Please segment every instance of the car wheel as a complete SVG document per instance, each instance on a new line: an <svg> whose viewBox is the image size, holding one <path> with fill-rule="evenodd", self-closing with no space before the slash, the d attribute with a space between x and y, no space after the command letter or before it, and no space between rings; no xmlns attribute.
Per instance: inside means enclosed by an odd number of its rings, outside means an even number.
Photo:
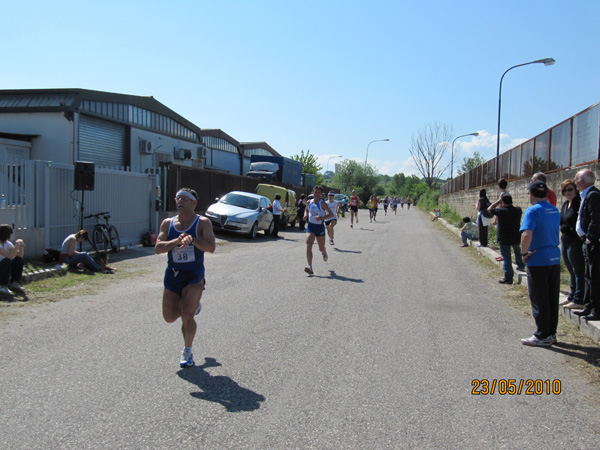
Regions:
<svg viewBox="0 0 600 450"><path fill-rule="evenodd" d="M287 216L284 215L286 214L282 214L281 216L280 229L285 230L287 227Z"/></svg>
<svg viewBox="0 0 600 450"><path fill-rule="evenodd" d="M267 236L271 236L273 232L274 228L274 224L275 222L276 221L272 220L269 225L268 229L264 230L265 235Z"/></svg>
<svg viewBox="0 0 600 450"><path fill-rule="evenodd" d="M255 239L257 234L258 223L256 222L255 222L252 227L249 233L248 238L251 239Z"/></svg>
<svg viewBox="0 0 600 450"><path fill-rule="evenodd" d="M296 221L297 217L295 218L294 219L294 220L289 223L289 227L292 228L294 228L296 225Z"/></svg>

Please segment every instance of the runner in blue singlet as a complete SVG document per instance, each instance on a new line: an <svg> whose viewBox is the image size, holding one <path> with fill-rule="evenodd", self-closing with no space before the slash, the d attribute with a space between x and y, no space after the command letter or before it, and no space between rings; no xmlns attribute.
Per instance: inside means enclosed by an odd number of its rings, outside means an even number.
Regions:
<svg viewBox="0 0 600 450"><path fill-rule="evenodd" d="M314 274L312 263L313 258L312 247L316 239L324 261L328 261L328 257L325 246L325 228L324 221L334 218L334 214L322 199L322 186L314 186L313 193L314 198L308 203L305 211L304 220L307 224L307 235L306 240L307 248L306 253L308 264L304 271L310 275Z"/></svg>
<svg viewBox="0 0 600 450"><path fill-rule="evenodd" d="M173 323L181 316L184 345L180 360L180 367L194 366L192 347L197 327L194 317L200 310L200 301L205 284L204 251L214 253L216 245L211 222L206 218L196 214L195 209L198 203L196 191L183 187L176 195L176 204L178 215L172 218L167 218L162 222L155 249L156 254L168 253L168 264L164 279L163 304L163 316L166 322Z"/></svg>

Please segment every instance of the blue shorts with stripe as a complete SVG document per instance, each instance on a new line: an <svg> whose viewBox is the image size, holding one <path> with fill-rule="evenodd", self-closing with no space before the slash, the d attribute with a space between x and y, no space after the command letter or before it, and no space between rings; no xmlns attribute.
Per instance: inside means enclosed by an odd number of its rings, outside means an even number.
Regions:
<svg viewBox="0 0 600 450"><path fill-rule="evenodd" d="M164 288L181 296L183 290L186 286L201 283L205 279L203 273L197 273L189 271L179 270L168 267L165 272L164 283Z"/></svg>
<svg viewBox="0 0 600 450"><path fill-rule="evenodd" d="M324 224L316 224L309 222L308 221L307 228L307 233L311 233L318 237L326 235L325 234L325 228Z"/></svg>

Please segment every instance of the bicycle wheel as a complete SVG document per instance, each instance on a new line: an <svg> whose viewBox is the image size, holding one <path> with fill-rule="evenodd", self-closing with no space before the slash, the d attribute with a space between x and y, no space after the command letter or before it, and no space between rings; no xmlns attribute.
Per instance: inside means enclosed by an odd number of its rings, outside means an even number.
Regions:
<svg viewBox="0 0 600 450"><path fill-rule="evenodd" d="M110 240L110 247L113 251L114 252L118 252L120 249L120 238L117 230L115 226L110 226L108 231Z"/></svg>
<svg viewBox="0 0 600 450"><path fill-rule="evenodd" d="M108 247L103 231L101 227L96 227L94 230L92 237L94 247L95 247L96 251L107 251Z"/></svg>

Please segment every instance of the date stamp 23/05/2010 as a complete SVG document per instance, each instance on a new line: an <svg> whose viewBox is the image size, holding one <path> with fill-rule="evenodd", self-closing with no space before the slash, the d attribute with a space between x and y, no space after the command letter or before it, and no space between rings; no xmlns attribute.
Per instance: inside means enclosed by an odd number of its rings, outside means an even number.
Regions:
<svg viewBox="0 0 600 450"><path fill-rule="evenodd" d="M492 395L496 394L503 395L559 395L561 392L561 381L557 379L552 380L548 379L544 380L540 379L474 379L471 384L472 388L471 395Z"/></svg>

